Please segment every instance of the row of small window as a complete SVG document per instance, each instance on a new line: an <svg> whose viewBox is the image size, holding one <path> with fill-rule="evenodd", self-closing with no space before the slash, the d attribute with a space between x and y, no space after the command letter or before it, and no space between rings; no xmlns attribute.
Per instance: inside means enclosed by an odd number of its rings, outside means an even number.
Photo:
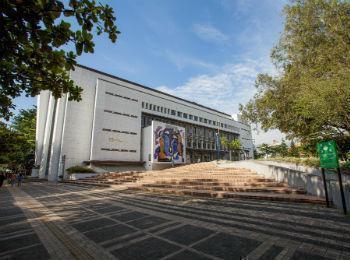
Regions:
<svg viewBox="0 0 350 260"><path fill-rule="evenodd" d="M125 113L122 113L114 111L108 110L104 110L104 112L109 113L120 115L134 118L137 118L138 116Z"/></svg>
<svg viewBox="0 0 350 260"><path fill-rule="evenodd" d="M121 98L137 102L139 101L136 99L131 98L124 96L122 96L118 94L110 92L105 92L105 94L110 95Z"/></svg>
<svg viewBox="0 0 350 260"><path fill-rule="evenodd" d="M142 108L148 109L154 111L179 117L195 121L199 121L199 122L215 126L221 126L221 128L225 128L233 130L239 130L238 128L230 125L225 124L212 120L192 115L192 114L185 113L167 108L165 107L159 106L145 102L142 102Z"/></svg>
<svg viewBox="0 0 350 260"><path fill-rule="evenodd" d="M120 149L106 148L101 148L102 151L111 151L124 152L128 152L135 153L138 151L134 150Z"/></svg>
<svg viewBox="0 0 350 260"><path fill-rule="evenodd" d="M127 134L136 135L138 134L134 132L124 131L117 130L104 128L103 127L102 131L113 132L122 133Z"/></svg>
<svg viewBox="0 0 350 260"><path fill-rule="evenodd" d="M213 150L217 149L215 147L215 143L210 143L198 141L193 141L192 143L189 139L187 143L187 148L192 148L197 149L195 148L202 149L206 149Z"/></svg>

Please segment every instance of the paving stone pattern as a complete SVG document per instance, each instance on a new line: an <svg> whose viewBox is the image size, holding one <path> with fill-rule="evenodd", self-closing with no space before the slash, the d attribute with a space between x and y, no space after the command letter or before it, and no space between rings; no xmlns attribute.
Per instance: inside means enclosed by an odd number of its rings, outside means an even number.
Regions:
<svg viewBox="0 0 350 260"><path fill-rule="evenodd" d="M25 184L21 189L8 187L0 189L0 259L140 259L144 260L153 259L263 259L350 259L350 218L342 216L336 209L328 209L320 205L316 206L282 202L236 199L195 198L184 196L153 194L142 191L118 191L114 189L89 186L79 186L68 184L52 184L41 182Z"/></svg>

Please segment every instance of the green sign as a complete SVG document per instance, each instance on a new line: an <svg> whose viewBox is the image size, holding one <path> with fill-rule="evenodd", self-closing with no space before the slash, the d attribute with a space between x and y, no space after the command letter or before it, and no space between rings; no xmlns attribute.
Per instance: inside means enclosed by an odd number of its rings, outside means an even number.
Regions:
<svg viewBox="0 0 350 260"><path fill-rule="evenodd" d="M331 140L333 141L323 141L318 143L317 146L317 150L319 154L320 160L320 167L323 168L338 168L339 166L339 162L337 150L335 141Z"/></svg>

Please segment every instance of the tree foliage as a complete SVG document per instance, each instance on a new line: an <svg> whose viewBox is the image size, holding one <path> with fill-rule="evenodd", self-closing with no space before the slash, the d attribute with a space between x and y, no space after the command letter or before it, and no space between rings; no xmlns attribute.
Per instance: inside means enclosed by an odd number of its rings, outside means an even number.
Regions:
<svg viewBox="0 0 350 260"><path fill-rule="evenodd" d="M80 101L82 89L74 84L69 78L69 71L74 69L76 62L76 57L84 53L94 53L94 34L106 33L111 41L115 42L119 33L115 23L116 19L112 8L92 0L71 0L67 1L49 0L34 1L16 0L1 0L0 6L0 116L8 120L12 114L11 109L15 108L12 99L24 93L29 96L37 96L41 90L50 90L55 98L59 98L64 93L69 93L70 100ZM67 51L63 50L62 47L73 50ZM74 22L74 28L70 25Z"/></svg>
<svg viewBox="0 0 350 260"><path fill-rule="evenodd" d="M224 137L221 137L221 145L226 149L230 151L233 150L240 150L241 148L241 143L238 139L234 139L230 141L228 140L226 136L222 136Z"/></svg>
<svg viewBox="0 0 350 260"><path fill-rule="evenodd" d="M276 128L287 134L291 138L296 138L300 140L314 140L331 137L341 139L348 138L350 130L350 7L349 1L335 0L294 0L284 8L285 18L285 24L284 31L278 43L272 50L271 58L279 73L278 77L265 74L259 74L256 81L257 93L245 106L240 107L243 118L251 122L260 124L264 130Z"/></svg>
<svg viewBox="0 0 350 260"><path fill-rule="evenodd" d="M0 122L0 164L7 165L7 167L11 169L16 171L21 170L29 171L34 163L35 139L36 117L36 109L35 108L31 109L25 110L20 110L19 114L13 118L11 126L4 123Z"/></svg>

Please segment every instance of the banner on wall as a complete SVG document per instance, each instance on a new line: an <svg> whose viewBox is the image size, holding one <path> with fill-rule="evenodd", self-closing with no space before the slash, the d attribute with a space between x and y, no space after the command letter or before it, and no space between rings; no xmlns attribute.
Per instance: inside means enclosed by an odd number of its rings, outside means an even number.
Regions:
<svg viewBox="0 0 350 260"><path fill-rule="evenodd" d="M154 152L153 156L154 162L166 162L171 163L173 162L177 164L182 163L186 163L185 131L186 130L182 127L167 124L155 121L153 121L154 148Z"/></svg>

